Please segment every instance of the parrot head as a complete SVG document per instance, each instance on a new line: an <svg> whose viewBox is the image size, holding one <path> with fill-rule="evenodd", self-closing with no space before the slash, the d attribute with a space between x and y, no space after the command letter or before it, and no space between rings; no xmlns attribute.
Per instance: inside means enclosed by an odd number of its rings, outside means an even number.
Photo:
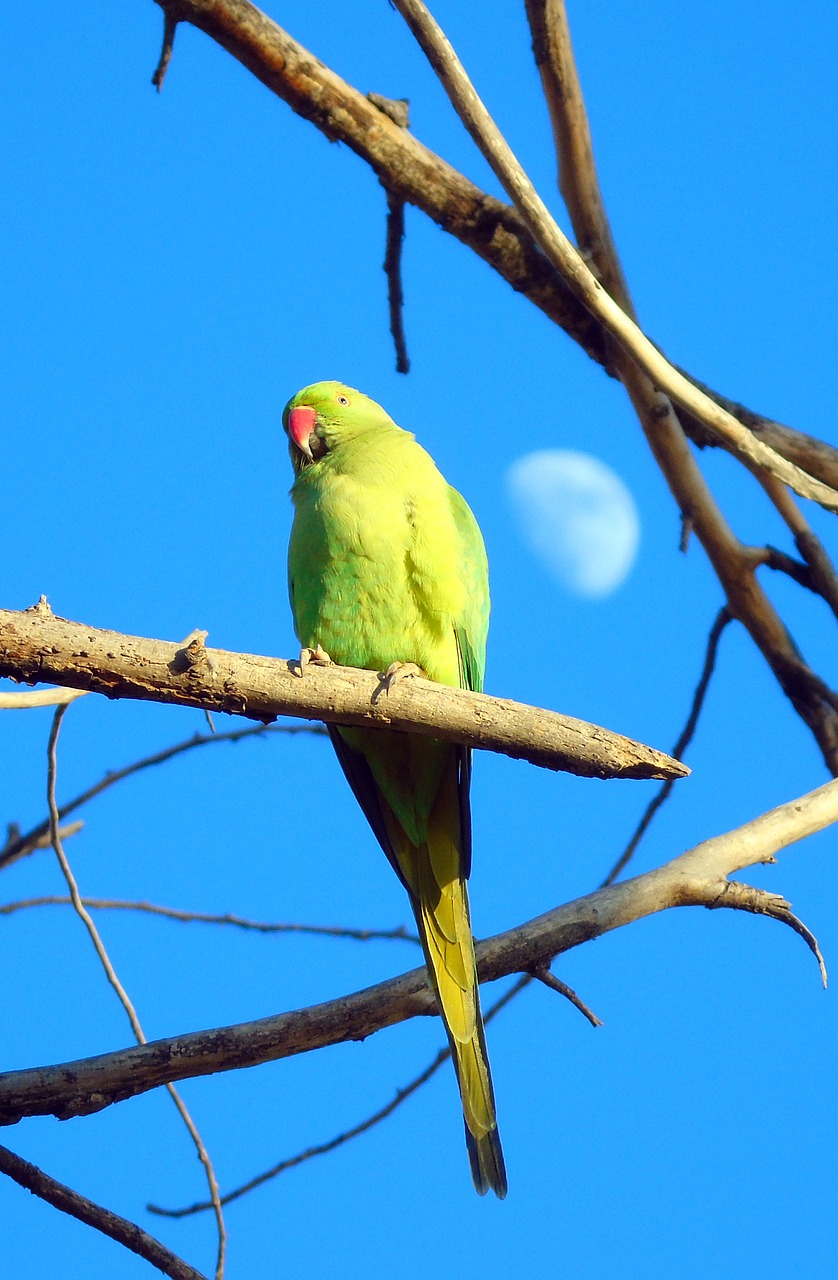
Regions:
<svg viewBox="0 0 838 1280"><path fill-rule="evenodd" d="M323 381L304 388L290 399L283 412L282 418L284 429L288 435L291 457L296 473L317 462L323 457L367 432L383 428L395 428L393 421L378 404L355 389L335 381Z"/></svg>

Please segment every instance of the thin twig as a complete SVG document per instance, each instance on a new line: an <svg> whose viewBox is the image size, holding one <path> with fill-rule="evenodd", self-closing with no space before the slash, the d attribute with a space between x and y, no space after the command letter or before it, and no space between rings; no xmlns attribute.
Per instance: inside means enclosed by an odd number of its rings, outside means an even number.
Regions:
<svg viewBox="0 0 838 1280"><path fill-rule="evenodd" d="M292 1157L287 1158L222 1197L222 1205L227 1205L282 1173L315 1157L329 1153L370 1129L388 1117L409 1097L428 1081L450 1057L450 1049L446 1047L438 1053L428 1066L407 1085L397 1090L393 1099L362 1121L327 1142L308 1148ZM485 1026L531 982L531 975L524 974L488 1009L483 1019ZM147 1212L170 1218L181 1218L205 1211L211 1207L210 1202L200 1202L173 1210L150 1204L146 1205Z"/></svg>
<svg viewBox="0 0 838 1280"><path fill-rule="evenodd" d="M81 898L75 878L64 851L59 832L59 815L55 794L57 767L57 743L62 721L67 709L66 705L57 708L52 723L48 744L48 762L47 795L51 841L75 910L85 927L107 978L125 1011L138 1044L145 1045L147 1040L132 1002L117 975L94 923ZM166 1087L191 1137L205 1171L217 1225L218 1242L215 1280L223 1280L226 1245L226 1232L217 1182L211 1161L198 1131L179 1093L171 1082L167 1082Z"/></svg>
<svg viewBox="0 0 838 1280"><path fill-rule="evenodd" d="M737 909L767 916L788 926L802 938L818 963L823 989L827 989L828 977L824 959L815 936L802 920L793 913L790 903L781 896L741 882L728 880L724 884L716 898L704 904L710 909L733 906Z"/></svg>
<svg viewBox="0 0 838 1280"><path fill-rule="evenodd" d="M532 977L563 996L582 1013L594 1028L605 1025L581 999L575 991L555 975L545 966L540 966L532 970Z"/></svg>
<svg viewBox="0 0 838 1280"><path fill-rule="evenodd" d="M0 1171L6 1174L22 1187L63 1212L94 1228L143 1258L173 1280L206 1280L205 1276L169 1250L159 1241L137 1225L83 1196L3 1146L0 1146Z"/></svg>
<svg viewBox="0 0 838 1280"><path fill-rule="evenodd" d="M161 51L157 66L153 74L151 83L156 87L159 94L161 92L173 51L173 46L177 25L177 21L168 9L164 8L164 26Z"/></svg>
<svg viewBox="0 0 838 1280"><path fill-rule="evenodd" d="M708 636L701 675L694 692L689 715L673 750L673 757L680 760L695 733L715 666L720 639L725 628L733 619L727 606L723 606L715 619ZM672 790L671 783L665 782L648 805L626 847L600 886L604 888L613 883L623 871L633 856L640 842L656 814L665 802Z"/></svg>
<svg viewBox="0 0 838 1280"><path fill-rule="evenodd" d="M800 585L816 594L820 594L814 583L810 566L777 548L772 545L767 545L763 548L756 549L756 562L764 565L773 571L782 572Z"/></svg>
<svg viewBox="0 0 838 1280"><path fill-rule="evenodd" d="M63 842L82 830L85 824L83 820L79 819L59 827L59 834ZM32 845L32 852L36 849L47 849L53 847L48 830L35 839ZM9 823L7 830L6 847L21 839L21 835L19 825L15 823Z"/></svg>
<svg viewBox="0 0 838 1280"><path fill-rule="evenodd" d="M197 734L186 740L134 762L118 770L109 772L99 781L59 809L59 818L65 817L117 783L137 773L164 763L181 754L212 743L237 742L248 738L276 733L325 735L325 730L320 725L267 725L262 724L223 733ZM0 871L37 849L48 847L49 819L22 835L17 833L9 838L0 853Z"/></svg>
<svg viewBox="0 0 838 1280"><path fill-rule="evenodd" d="M807 521L788 488L773 475L762 468L751 465L750 469L793 535L796 546L809 570L808 581L796 580L821 596L838 619L838 577L824 546ZM767 561L772 568L777 566Z"/></svg>
<svg viewBox="0 0 838 1280"><path fill-rule="evenodd" d="M64 688L57 689L4 692L0 692L0 709L28 709L47 706L65 705L84 695L87 691L83 690Z"/></svg>
<svg viewBox="0 0 838 1280"><path fill-rule="evenodd" d="M256 921L230 913L216 914L177 909L142 901L82 897L81 901L87 909L137 911L181 922L231 926L239 929L266 934L277 933L290 933L348 939L358 941L397 940L419 945L419 937L401 926L389 930L359 929L350 927L306 925L297 923L265 922ZM43 895L0 904L0 916L13 914L22 910L36 907L72 904L72 899L62 895Z"/></svg>
<svg viewBox="0 0 838 1280"><path fill-rule="evenodd" d="M406 375L410 370L410 362L407 350L403 317L404 298L401 269L402 253L405 231L405 201L387 190L387 229L384 268L387 277L390 330L394 343L396 355L396 371Z"/></svg>

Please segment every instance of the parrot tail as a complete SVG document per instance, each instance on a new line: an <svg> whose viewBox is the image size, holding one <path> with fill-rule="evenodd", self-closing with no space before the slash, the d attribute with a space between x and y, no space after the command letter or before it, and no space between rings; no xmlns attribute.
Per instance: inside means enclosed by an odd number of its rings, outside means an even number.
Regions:
<svg viewBox="0 0 838 1280"><path fill-rule="evenodd" d="M466 884L470 855L470 830L468 820L468 758L465 750L430 740L407 739L405 735L329 726L329 733L347 777L384 852L408 892L421 939L429 977L448 1036L461 1096L473 1182L482 1196L491 1188L500 1199L507 1194L507 1181L496 1118L495 1104L482 1021ZM426 823L417 822L396 783L401 773L413 781L426 775L439 784ZM390 796L400 796L399 817L385 792L387 782Z"/></svg>
<svg viewBox="0 0 838 1280"><path fill-rule="evenodd" d="M466 1120L465 1128L466 1142L474 1185L480 1195L485 1195L491 1188L500 1199L505 1199L507 1192L507 1178L500 1138L496 1121L484 1135L478 1138L470 1130ZM491 1106L491 1114L494 1119L494 1098L483 1027L478 999L476 1043L468 1047L488 1085L488 1099ZM467 1055L454 1051L454 1060L458 1081L461 1081L462 1061ZM460 1083L461 1097L463 1091Z"/></svg>
<svg viewBox="0 0 838 1280"><path fill-rule="evenodd" d="M416 851L419 894L413 905L428 967L449 1039L463 1107L467 1146L475 1189L483 1196L490 1188L502 1200L507 1194L506 1171L497 1127L496 1110L479 999L479 989L470 922L466 881L458 875L446 880L439 863L446 863L445 844L435 844L431 829L427 847Z"/></svg>

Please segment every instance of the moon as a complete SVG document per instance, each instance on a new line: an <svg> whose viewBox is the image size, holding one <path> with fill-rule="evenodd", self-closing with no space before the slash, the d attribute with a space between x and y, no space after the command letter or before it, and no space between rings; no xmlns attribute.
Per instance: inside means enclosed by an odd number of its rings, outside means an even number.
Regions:
<svg viewBox="0 0 838 1280"><path fill-rule="evenodd" d="M640 519L632 494L617 474L597 458L581 452L557 449L530 453L516 460L509 468L506 476L508 495L526 543L554 577L573 594L591 599L603 598L617 589L625 580L634 564L640 540Z"/></svg>

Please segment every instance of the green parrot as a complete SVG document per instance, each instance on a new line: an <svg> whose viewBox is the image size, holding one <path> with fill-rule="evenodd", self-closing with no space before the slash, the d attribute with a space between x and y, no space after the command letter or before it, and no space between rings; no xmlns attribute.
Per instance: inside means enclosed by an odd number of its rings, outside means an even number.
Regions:
<svg viewBox="0 0 838 1280"><path fill-rule="evenodd" d="M478 691L482 688L489 609L488 568L481 532L466 502L443 478L429 455L370 398L338 382L326 381L302 389L288 403L282 415L296 477L291 492L295 513L289 548L289 591L296 633L304 649L322 652L337 663L396 674L401 666L416 665L430 680ZM470 750L447 742L391 730L327 726L337 757L378 841L410 897L432 983L450 1043L461 1095L472 1174L477 1191L505 1197L507 1185L482 1021L466 884L471 862Z"/></svg>

